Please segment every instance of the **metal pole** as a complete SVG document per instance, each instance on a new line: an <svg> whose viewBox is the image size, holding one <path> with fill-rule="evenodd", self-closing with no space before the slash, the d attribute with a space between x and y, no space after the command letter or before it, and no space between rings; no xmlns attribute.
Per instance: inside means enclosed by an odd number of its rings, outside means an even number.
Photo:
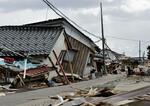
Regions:
<svg viewBox="0 0 150 106"><path fill-rule="evenodd" d="M104 72L106 75L105 62L105 42L104 33L103 20L103 13L102 6L102 2L100 2L100 6L101 18L101 26L102 40L102 50L103 58Z"/></svg>
<svg viewBox="0 0 150 106"><path fill-rule="evenodd" d="M143 53L143 57L142 62L144 66L145 58L145 50Z"/></svg>
<svg viewBox="0 0 150 106"><path fill-rule="evenodd" d="M139 41L139 62L141 62L141 41Z"/></svg>

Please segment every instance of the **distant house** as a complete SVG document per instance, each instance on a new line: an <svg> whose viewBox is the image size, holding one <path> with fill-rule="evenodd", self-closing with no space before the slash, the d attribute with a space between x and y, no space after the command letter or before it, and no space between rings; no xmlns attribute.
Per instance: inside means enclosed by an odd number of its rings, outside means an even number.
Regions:
<svg viewBox="0 0 150 106"><path fill-rule="evenodd" d="M89 65L93 66L93 62L92 57L97 51L99 49L93 42L90 38L86 36L66 20L62 18L58 19L57 19L39 22L24 25L16 26L4 26L0 27L0 47L4 47L8 48L0 52L0 56L1 58L8 57L13 57L15 61L23 61L27 55L29 59L28 64L40 65L45 64L52 68L53 65L57 66L56 62L56 58L54 56L53 51L55 51L57 56L63 67L65 71L66 72L71 73L71 71L76 74L81 75L79 76L84 76L84 72L86 71L86 67ZM23 54L25 57L20 56L17 53ZM93 67L97 68L97 65ZM10 51L14 51L15 52L10 52ZM31 60L30 57L31 57L33 58Z"/></svg>
<svg viewBox="0 0 150 106"><path fill-rule="evenodd" d="M109 49L106 49L105 51L106 61L108 61L112 62L110 61L119 62L119 60L121 60L127 57L123 54L118 53Z"/></svg>

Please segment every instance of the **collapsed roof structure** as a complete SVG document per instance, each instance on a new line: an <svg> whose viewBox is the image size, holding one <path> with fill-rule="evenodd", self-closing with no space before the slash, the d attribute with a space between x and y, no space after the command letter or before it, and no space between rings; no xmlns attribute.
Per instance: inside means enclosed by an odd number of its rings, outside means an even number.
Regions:
<svg viewBox="0 0 150 106"><path fill-rule="evenodd" d="M72 72L81 76L83 76L84 72L89 64L90 61L90 65L93 66L93 57L90 56L92 56L100 50L98 46L88 37L71 24L65 19L63 18L58 18L60 19L56 19L45 21L33 23L17 26L4 26L0 27L0 34L1 38L0 47L4 47L8 48L8 49L1 51L0 54L1 57L12 57L16 58L16 61L20 56L19 55L14 53L15 52L22 54L26 57L27 56L33 56L31 57L37 60L40 60L41 64L45 64L49 66L56 65L58 65L55 63L57 63L52 51L54 50L64 68L65 72ZM52 61L48 61L50 57ZM98 66L94 65L95 69L96 68Z"/></svg>

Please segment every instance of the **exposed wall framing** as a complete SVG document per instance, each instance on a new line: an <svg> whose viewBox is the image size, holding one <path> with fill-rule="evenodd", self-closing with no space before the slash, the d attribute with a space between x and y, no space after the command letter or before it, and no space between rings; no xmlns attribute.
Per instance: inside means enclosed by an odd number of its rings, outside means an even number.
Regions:
<svg viewBox="0 0 150 106"><path fill-rule="evenodd" d="M72 68L73 72L74 73L79 75L82 76L83 74L84 69L86 65L87 58L89 58L89 55L88 55L90 51L90 47L89 49L88 47L77 40L69 36L67 36L67 41L68 43L68 40L71 45L72 49L78 50L77 51L72 62L71 63ZM65 71L69 73L71 73L71 68L70 70L69 62L65 61L63 61L62 64L64 68Z"/></svg>

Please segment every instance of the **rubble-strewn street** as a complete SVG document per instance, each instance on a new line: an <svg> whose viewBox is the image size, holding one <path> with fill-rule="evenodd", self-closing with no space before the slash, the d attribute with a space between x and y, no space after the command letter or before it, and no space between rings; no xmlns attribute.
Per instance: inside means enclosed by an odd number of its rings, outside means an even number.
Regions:
<svg viewBox="0 0 150 106"><path fill-rule="evenodd" d="M0 80L0 106L150 106L150 46L149 42L150 36L149 26L150 21L148 17L150 8L150 0L68 0L0 0Z"/></svg>
<svg viewBox="0 0 150 106"><path fill-rule="evenodd" d="M47 88L33 91L26 92L22 93L14 94L8 96L0 97L0 104L5 104L1 106L19 105L20 105L24 103L25 103L25 105L23 106L25 106L27 101L31 103L27 103L28 104L32 103L31 104L31 106L36 104L38 105L39 103L39 106L45 102L51 103L52 102L48 100L50 100L49 97L53 96L57 96L55 95L65 92L72 92L77 90L78 89L83 89L83 90L87 88L90 88L92 86L99 86L107 83L110 82L118 80L124 76L122 75L110 75L106 76L101 77L103 78L94 79L96 80L85 81L69 85L58 87ZM7 100L10 100L8 103ZM35 102L32 101L35 100ZM19 98L19 102L18 100Z"/></svg>
<svg viewBox="0 0 150 106"><path fill-rule="evenodd" d="M131 102L135 102L143 100L145 100L141 98L145 98L147 93L149 95L150 84L147 84L150 80L148 77L143 77L139 79L138 76L133 76L126 78L125 74L121 74L117 75L111 75L103 76L102 78L94 79L96 80L85 81L69 85L56 87L48 88L32 91L25 92L23 93L9 94L8 96L2 97L0 99L0 104L6 104L1 106L5 106L15 105L20 106L34 106L32 105L41 106L47 106L51 104L52 104L52 106L58 105L60 103L64 106L72 106L73 104L77 104L90 103L94 105L99 104L100 102L105 104L114 105L114 103L118 106L122 104L126 104ZM105 94L103 90L102 93L103 93L101 96L99 90L106 88L114 94L112 96L108 91ZM64 98L64 102L61 103L61 100L57 99L58 97L57 98L58 95ZM12 101L8 102L4 100L9 100L7 99L11 100ZM18 102L17 99L21 99ZM104 95L108 95L109 96L104 96ZM133 89L133 85L135 86ZM148 99L144 99L146 100L148 100Z"/></svg>

